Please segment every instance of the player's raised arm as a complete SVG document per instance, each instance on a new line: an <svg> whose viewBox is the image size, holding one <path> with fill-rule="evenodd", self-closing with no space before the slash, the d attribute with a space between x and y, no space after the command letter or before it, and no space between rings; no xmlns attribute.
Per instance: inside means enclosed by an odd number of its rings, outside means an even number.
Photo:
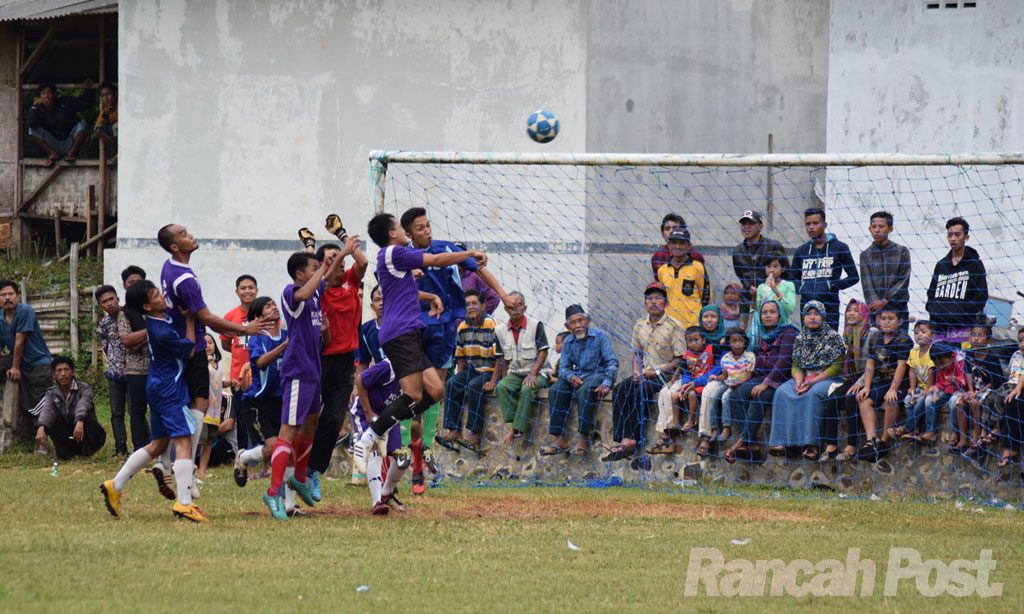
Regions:
<svg viewBox="0 0 1024 614"><path fill-rule="evenodd" d="M452 252L437 254L424 253L423 258L423 266L443 267L458 264L470 258L475 258L479 261L486 262L486 256L482 251L468 251Z"/></svg>

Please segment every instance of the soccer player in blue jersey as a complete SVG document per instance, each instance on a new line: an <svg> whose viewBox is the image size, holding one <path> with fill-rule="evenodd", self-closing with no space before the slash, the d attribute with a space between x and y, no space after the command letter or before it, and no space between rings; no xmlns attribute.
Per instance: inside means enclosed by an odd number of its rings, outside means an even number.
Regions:
<svg viewBox="0 0 1024 614"><path fill-rule="evenodd" d="M404 505L398 500L396 488L409 464L408 456L399 452L402 446L402 439L400 431L396 426L389 429L386 439L380 441L387 447L382 454L372 454L367 462L368 482L371 498L371 510L374 515L387 514L390 510L405 511ZM370 422L391 403L400 398L401 392L398 380L390 362L386 358L363 370L355 379L355 388L357 396L350 409L355 436L360 437L369 429ZM386 476L382 481L382 469L384 456L391 456Z"/></svg>
<svg viewBox="0 0 1024 614"><path fill-rule="evenodd" d="M444 265L427 265L421 269L422 274L416 282L420 291L439 296L444 306L440 314L431 315L429 303L420 301L420 317L424 324L423 335L424 351L435 368L443 384L453 360L457 337L457 326L466 316L465 298L458 264ZM400 220L401 226L414 248L422 250L427 254L437 255L464 252L463 248L450 242L433 238L432 229L426 210L420 207L413 207L404 212ZM431 406L421 419L415 420L411 426L409 446L413 454L413 492L420 495L426 490L423 475L423 457L424 441L431 441L437 421L435 408ZM470 256L460 263L463 267L478 274L485 283L496 291L505 305L514 306L516 301L508 295L494 276Z"/></svg>
<svg viewBox="0 0 1024 614"><path fill-rule="evenodd" d="M337 252L326 253L323 268L314 255L304 252L296 252L289 257L286 268L294 283L287 285L283 291L280 303L289 333L288 345L284 352L280 368L282 395L281 428L271 456L271 484L263 499L273 518L286 521L288 517L283 496L283 485L285 481L307 505L312 506L316 503L307 481L306 469L321 410L321 367L320 356L321 344L329 341L324 339L323 319L321 298L326 288L324 278L333 275L342 262ZM294 475L286 478L286 470L290 464L294 464Z"/></svg>
<svg viewBox="0 0 1024 614"><path fill-rule="evenodd" d="M126 294L126 305L145 315L151 361L146 386L146 397L151 410L152 442L130 455L113 479L105 481L100 487L108 511L117 518L122 517L121 494L128 480L161 454L173 443L176 453L173 470L177 487L177 500L172 507L173 515L195 522L206 522L207 518L192 500L193 460L191 442L193 432L200 427L188 407L190 399L183 374L188 360L194 356L197 333L196 318L192 313L183 313L184 334L180 335L171 325L165 310L165 298L152 282L143 280L131 287Z"/></svg>

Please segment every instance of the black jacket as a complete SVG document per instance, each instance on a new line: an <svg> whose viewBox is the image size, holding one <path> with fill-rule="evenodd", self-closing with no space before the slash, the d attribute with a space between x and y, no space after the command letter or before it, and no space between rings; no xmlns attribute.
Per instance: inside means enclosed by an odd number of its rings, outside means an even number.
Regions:
<svg viewBox="0 0 1024 614"><path fill-rule="evenodd" d="M977 251L970 247L966 247L964 256L954 267L951 250L936 264L927 294L926 310L931 321L941 330L949 328L966 328L977 322L979 315L983 313L988 299L986 271Z"/></svg>
<svg viewBox="0 0 1024 614"><path fill-rule="evenodd" d="M33 105L26 114L26 127L45 130L58 139L66 139L74 127L80 120L77 114L95 105L96 91L91 89L79 97L58 97L52 108L48 108L40 102Z"/></svg>
<svg viewBox="0 0 1024 614"><path fill-rule="evenodd" d="M785 250L780 242L762 236L760 241L752 246L748 246L744 240L733 249L732 256L734 271L742 286L744 292L740 295L749 297L749 290L751 286L757 286L764 282L766 278L764 264L758 261L763 257L769 255L785 255Z"/></svg>

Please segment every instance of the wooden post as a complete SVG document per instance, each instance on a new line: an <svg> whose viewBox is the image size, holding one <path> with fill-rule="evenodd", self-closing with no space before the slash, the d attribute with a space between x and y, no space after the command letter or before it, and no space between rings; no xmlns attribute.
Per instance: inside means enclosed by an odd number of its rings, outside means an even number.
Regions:
<svg viewBox="0 0 1024 614"><path fill-rule="evenodd" d="M92 327L91 358L91 364L94 371L97 367L98 363L98 341L97 336L95 333L98 323L97 316L97 306L95 300L90 300L91 320Z"/></svg>
<svg viewBox="0 0 1024 614"><path fill-rule="evenodd" d="M59 256L62 238L61 233L60 220L61 222L61 213L59 208L55 210L54 217L55 245L55 256Z"/></svg>
<svg viewBox="0 0 1024 614"><path fill-rule="evenodd" d="M69 269L70 293L70 341L72 356L77 357L80 349L79 340L79 328L78 323L79 309L78 274L79 254L79 242L72 242L69 250L70 262Z"/></svg>
<svg viewBox="0 0 1024 614"><path fill-rule="evenodd" d="M19 286L21 297L21 303L29 304L27 289L27 277L22 277L19 282Z"/></svg>
<svg viewBox="0 0 1024 614"><path fill-rule="evenodd" d="M86 241L92 238L95 232L94 225L95 203L96 205L95 185L89 185L87 192L86 231ZM96 248L92 247L91 249L94 254L96 253Z"/></svg>
<svg viewBox="0 0 1024 614"><path fill-rule="evenodd" d="M766 190L767 198L767 214L768 222L767 226L770 233L774 230L774 200L773 175L771 166L766 166L767 180ZM773 133L768 133L768 154L773 153Z"/></svg>

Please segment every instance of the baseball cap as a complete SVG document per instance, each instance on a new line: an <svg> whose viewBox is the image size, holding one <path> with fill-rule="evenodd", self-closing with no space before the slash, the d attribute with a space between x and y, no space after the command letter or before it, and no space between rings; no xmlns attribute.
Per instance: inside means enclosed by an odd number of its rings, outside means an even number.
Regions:
<svg viewBox="0 0 1024 614"><path fill-rule="evenodd" d="M685 228L677 228L672 231L668 237L668 240L676 240L690 242L691 240L691 236L689 230Z"/></svg>
<svg viewBox="0 0 1024 614"><path fill-rule="evenodd" d="M657 292L662 294L667 299L667 291L664 285L660 283L655 281L648 284L644 292L645 297L653 292Z"/></svg>
<svg viewBox="0 0 1024 614"><path fill-rule="evenodd" d="M739 222L749 221L755 223L763 223L762 213L752 210L745 210L739 220Z"/></svg>

